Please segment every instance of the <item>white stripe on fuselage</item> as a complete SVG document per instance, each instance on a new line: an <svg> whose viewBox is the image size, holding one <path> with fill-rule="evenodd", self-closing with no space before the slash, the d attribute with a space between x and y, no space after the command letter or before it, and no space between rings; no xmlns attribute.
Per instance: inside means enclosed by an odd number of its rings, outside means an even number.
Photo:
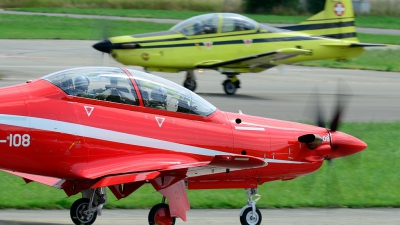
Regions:
<svg viewBox="0 0 400 225"><path fill-rule="evenodd" d="M0 124L36 129L80 136L102 140L127 144L146 147L166 150L187 153L209 156L222 155L234 155L230 153L192 146L151 138L130 134L99 128L77 124L48 119L33 117L0 114ZM297 162L285 160L266 159L266 162L287 163L291 164Z"/></svg>
<svg viewBox="0 0 400 225"><path fill-rule="evenodd" d="M0 123L15 126L37 129L62 133L67 134L80 136L97 139L114 142L146 147L161 149L180 152L210 156L221 155L233 155L230 153L224 152L175 143L156 139L109 130L77 124L42 118L8 115L0 114Z"/></svg>
<svg viewBox="0 0 400 225"><path fill-rule="evenodd" d="M265 128L261 127L249 127L239 126L235 126L236 131L237 130L241 130L254 131L265 131Z"/></svg>

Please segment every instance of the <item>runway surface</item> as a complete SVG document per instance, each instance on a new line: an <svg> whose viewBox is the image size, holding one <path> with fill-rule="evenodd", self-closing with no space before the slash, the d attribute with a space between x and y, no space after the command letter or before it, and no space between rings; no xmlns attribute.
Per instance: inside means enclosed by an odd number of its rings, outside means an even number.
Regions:
<svg viewBox="0 0 400 225"><path fill-rule="evenodd" d="M175 24L180 22L183 20L173 19L168 19L146 18L136 18L128 17L110 16L88 15L71 14L57 13L51 13L29 12L7 11L0 8L0 14L5 14L28 15L36 15L55 16L60 17L83 18L100 19L117 20L140 21L149 22L164 23L168 23ZM400 30L392 29L367 28L356 27L358 33L376 34L397 35L400 35ZM270 26L279 27L290 26L294 24L277 24L263 23Z"/></svg>
<svg viewBox="0 0 400 225"><path fill-rule="evenodd" d="M223 92L221 84L226 77L214 71L207 71L203 74L197 74L198 89L196 92L222 110L236 112L240 109L246 114L298 121L312 121L309 105L312 100L311 96L316 93L315 86L319 89L321 103L328 118L335 104L335 97L339 78L345 81L352 91L352 96L349 100L344 121L400 121L400 73L320 68L315 67L287 66L285 70L286 75L281 75L278 70L274 68L258 74L244 74L240 76L242 87L235 96L228 96ZM123 66L106 55L102 55L91 47L96 41L48 40L0 40L0 86L2 87L23 82L40 77L59 70L83 66ZM388 224L400 224L400 209L266 209L262 210L263 216L263 224L329 225ZM6 225L63 224L71 224L68 210L32 210L0 210L0 225ZM178 220L176 224L239 224L238 214L239 210L189 210L187 223ZM98 218L96 224L147 224L148 210L105 210L104 215ZM184 78L184 73L175 74L169 73L154 73L181 84ZM135 69L143 70L137 67L128 67Z"/></svg>
<svg viewBox="0 0 400 225"><path fill-rule="evenodd" d="M237 94L230 96L226 95L222 89L221 83L227 78L215 71L207 70L202 74L196 73L198 86L197 93L222 110L233 112L241 110L244 114L296 121L313 121L312 111L314 98L310 97L317 93L316 88L317 86L321 104L328 122L335 106L338 83L339 78L345 82L351 91L344 117L344 121L370 122L368 121L383 122L400 121L400 73L394 72L383 72L360 70L332 69L315 67L285 66L285 75L281 74L277 69L273 68L261 73L255 73L243 74L239 76L242 88L238 89ZM53 72L74 67L89 66L124 66L116 62L106 54L103 55L91 47L96 41L54 40L0 40L0 86L22 83L28 80L35 79ZM180 84L184 81L185 73L153 73ZM134 69L142 70L142 68L129 66Z"/></svg>
<svg viewBox="0 0 400 225"><path fill-rule="evenodd" d="M263 225L273 224L284 225L377 225L395 225L400 224L400 209L263 209L261 212L263 217L262 222ZM72 224L70 219L68 210L0 210L0 225L49 225ZM215 209L213 210L206 209L202 210L189 210L187 223L177 218L176 224L187 225L239 225L239 209L225 210L227 209ZM95 223L97 225L130 225L137 224L143 225L147 224L147 220L148 210L104 210L102 216L98 217Z"/></svg>

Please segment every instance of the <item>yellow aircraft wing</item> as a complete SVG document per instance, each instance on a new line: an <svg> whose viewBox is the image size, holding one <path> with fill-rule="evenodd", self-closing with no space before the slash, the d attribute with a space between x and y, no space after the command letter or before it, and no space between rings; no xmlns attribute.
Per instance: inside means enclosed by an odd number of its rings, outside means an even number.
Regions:
<svg viewBox="0 0 400 225"><path fill-rule="evenodd" d="M282 60L297 56L298 55L311 52L308 50L293 48L285 48L269 52L248 56L234 59L225 61L204 61L196 64L196 68L215 69L219 67L232 68L241 68L245 67L250 68L254 68L258 67L269 68L278 65L280 60Z"/></svg>

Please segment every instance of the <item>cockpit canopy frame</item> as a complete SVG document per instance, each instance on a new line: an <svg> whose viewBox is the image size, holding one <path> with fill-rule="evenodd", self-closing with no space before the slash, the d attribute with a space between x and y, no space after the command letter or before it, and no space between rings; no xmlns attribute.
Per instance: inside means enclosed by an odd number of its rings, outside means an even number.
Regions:
<svg viewBox="0 0 400 225"><path fill-rule="evenodd" d="M232 13L211 13L193 17L179 23L171 28L170 30L181 33L186 36L204 35L211 34L223 33L243 31L249 31L256 32L259 28L259 23L251 19L241 15Z"/></svg>
<svg viewBox="0 0 400 225"><path fill-rule="evenodd" d="M66 70L47 75L41 78L58 87L69 96L88 98L94 100L104 101L131 105L183 113L204 116L210 116L217 108L196 94L177 84L166 79L150 74L130 69L126 69L131 76L130 76L123 70L119 68L109 67L84 67ZM139 90L136 90L134 82Z"/></svg>

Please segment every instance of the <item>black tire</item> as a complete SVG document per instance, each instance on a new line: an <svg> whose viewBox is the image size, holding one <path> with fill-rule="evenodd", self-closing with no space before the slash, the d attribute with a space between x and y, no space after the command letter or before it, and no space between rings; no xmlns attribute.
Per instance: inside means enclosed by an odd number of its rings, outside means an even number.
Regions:
<svg viewBox="0 0 400 225"><path fill-rule="evenodd" d="M236 85L232 82L230 82L232 81L228 79L224 81L223 84L224 90L226 94L231 95L235 94L235 93L237 89Z"/></svg>
<svg viewBox="0 0 400 225"><path fill-rule="evenodd" d="M77 225L90 225L94 223L97 217L97 211L95 212L91 215L87 215L83 214L83 211L88 209L90 201L90 200L86 198L83 198L79 199L72 204L70 211L70 215L73 222Z"/></svg>
<svg viewBox="0 0 400 225"><path fill-rule="evenodd" d="M256 208L256 212L255 216L253 216L252 207L249 207L245 209L242 215L241 217L240 215L240 221L242 225L260 225L262 220L262 216L260 211Z"/></svg>
<svg viewBox="0 0 400 225"><path fill-rule="evenodd" d="M189 89L189 90L194 92L197 86L197 84L195 80L193 79L188 78L184 81L183 86L188 89Z"/></svg>
<svg viewBox="0 0 400 225"><path fill-rule="evenodd" d="M157 212L162 209L167 209L169 214L169 207L168 205L164 203L160 203L152 207L149 213L148 218L149 225L156 225L155 217ZM176 218L172 217L172 223L167 225L173 225L175 224Z"/></svg>

